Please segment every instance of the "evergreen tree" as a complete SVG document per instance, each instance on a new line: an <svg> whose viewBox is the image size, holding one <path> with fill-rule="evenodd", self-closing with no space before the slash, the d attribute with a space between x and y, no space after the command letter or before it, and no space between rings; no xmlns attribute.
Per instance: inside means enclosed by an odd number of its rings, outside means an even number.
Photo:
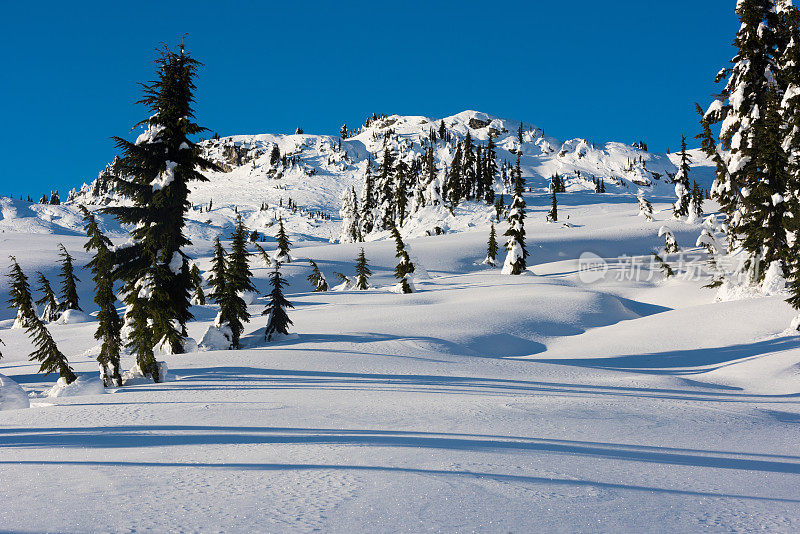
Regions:
<svg viewBox="0 0 800 534"><path fill-rule="evenodd" d="M329 289L327 281L323 273L319 269L317 264L313 260L309 259L309 262L312 268L312 273L307 276L307 279L314 288L314 292L325 292Z"/></svg>
<svg viewBox="0 0 800 534"><path fill-rule="evenodd" d="M145 95L139 102L150 110L152 116L139 124L148 127L134 142L115 138L124 156L119 162L122 178L116 178L117 189L134 204L104 208L121 222L133 226L131 245L116 250L115 277L124 280L124 291L131 321L142 320L152 322L148 328L139 328L142 334L149 328L153 345L158 343L175 353L183 353L187 321L193 317L189 310L191 282L187 258L181 249L191 243L184 233L186 212L192 207L188 200L189 182L207 180L199 171L218 168L201 156L201 148L189 138L206 130L193 122L194 115L192 109L195 73L200 64L189 55L181 45L179 53L164 47L156 61L158 79L143 86ZM145 352L143 358L149 360L152 347L140 346L147 341L143 335L132 350ZM137 297L144 289L148 299Z"/></svg>
<svg viewBox="0 0 800 534"><path fill-rule="evenodd" d="M489 138L485 154L484 155L484 164L485 168L484 175L484 200L491 205L494 201L495 194L494 189L494 185L498 171L496 159L496 146L494 140L494 135L490 132Z"/></svg>
<svg viewBox="0 0 800 534"><path fill-rule="evenodd" d="M114 293L112 273L114 266L113 262L112 243L108 237L103 234L93 214L86 209L82 207L85 225L85 229L88 240L84 247L87 252L95 251L92 259L86 266L92 273L95 286L95 296L94 301L98 306L98 326L94 336L101 344L101 349L97 358L101 371L101 376L106 387L122 385L122 378L120 374L120 355L122 344L121 330L123 325L115 305L116 297Z"/></svg>
<svg viewBox="0 0 800 534"><path fill-rule="evenodd" d="M251 281L252 274L249 268L249 254L246 249L246 239L248 231L243 222L242 217L238 216L235 230L231 243L231 252L228 258L225 274L225 281L224 288L226 295L225 300L227 312L224 318L232 332L232 349L240 349L240 338L244 328L243 323L249 322L249 315L247 311L247 305L243 298L244 293L248 291L255 292L256 290Z"/></svg>
<svg viewBox="0 0 800 534"><path fill-rule="evenodd" d="M209 273L207 282L210 289L208 296L211 300L219 304L221 299L223 299L226 293L227 271L227 256L225 251L218 236L214 240L214 253L212 257L211 266Z"/></svg>
<svg viewBox="0 0 800 534"><path fill-rule="evenodd" d="M57 190L50 194L51 195L49 204L54 205L60 205L61 203L59 194L58 190Z"/></svg>
<svg viewBox="0 0 800 534"><path fill-rule="evenodd" d="M487 255L483 263L492 266L496 266L496 256L499 250L499 246L496 237L496 232L494 224L491 224L490 232L487 247Z"/></svg>
<svg viewBox="0 0 800 534"><path fill-rule="evenodd" d="M394 201L396 212L396 224L402 225L404 223L407 213L408 199L407 195L410 184L410 169L406 162L399 160L395 169Z"/></svg>
<svg viewBox="0 0 800 534"><path fill-rule="evenodd" d="M345 124L343 124L340 130L340 135L341 139L347 139L348 137L348 132L347 125Z"/></svg>
<svg viewBox="0 0 800 534"><path fill-rule="evenodd" d="M278 233L276 237L277 243L277 253L275 257L275 260L280 263L291 263L290 248L291 243L286 234L282 218L279 218L279 226Z"/></svg>
<svg viewBox="0 0 800 534"><path fill-rule="evenodd" d="M448 178L447 187L447 191L448 199L452 207L457 206L463 197L463 173L462 164L463 154L461 142L459 140L451 165Z"/></svg>
<svg viewBox="0 0 800 534"><path fill-rule="evenodd" d="M375 222L382 231L390 228L394 224L396 207L394 201L394 192L393 188L394 180L394 173L396 157L387 146L384 150L382 160L379 166L376 186L377 196L377 205L378 211Z"/></svg>
<svg viewBox="0 0 800 534"><path fill-rule="evenodd" d="M192 303L196 305L206 305L206 300L203 288L203 281L201 273L196 263L192 263L190 271L191 283L193 290Z"/></svg>
<svg viewBox="0 0 800 534"><path fill-rule="evenodd" d="M274 167L281 161L281 157L280 150L277 144L273 144L270 154L270 165Z"/></svg>
<svg viewBox="0 0 800 534"><path fill-rule="evenodd" d="M355 289L360 290L366 290L370 287L368 279L372 275L372 271L369 268L365 253L364 248L362 247L356 261L356 270Z"/></svg>
<svg viewBox="0 0 800 534"><path fill-rule="evenodd" d="M464 139L463 152L463 158L461 164L463 177L461 190L462 198L471 199L475 188L476 176L475 167L476 163L475 148L473 144L470 131L468 130Z"/></svg>
<svg viewBox="0 0 800 534"><path fill-rule="evenodd" d="M667 254L671 253L675 253L679 252L679 248L674 236L671 230L665 226L662 226L659 230L658 236L665 238L665 251Z"/></svg>
<svg viewBox="0 0 800 534"><path fill-rule="evenodd" d="M340 209L340 213L342 220L342 229L339 241L340 243L357 242L363 240L360 233L360 226L359 211L357 197L354 186L342 194L342 204Z"/></svg>
<svg viewBox="0 0 800 534"><path fill-rule="evenodd" d="M59 255L62 259L62 265L59 274L61 281L61 304L60 311L71 310L81 310L78 299L76 284L79 280L74 273L73 258L62 244L59 244L60 251Z"/></svg>
<svg viewBox="0 0 800 534"><path fill-rule="evenodd" d="M524 222L526 205L523 196L525 182L520 169L520 156L518 152L515 170L515 186L514 195L509 211L508 219L509 227L505 234L508 238L506 245L507 254L502 271L503 274L520 275L526 270L528 253L525 246L525 235Z"/></svg>
<svg viewBox="0 0 800 534"><path fill-rule="evenodd" d="M396 226L392 226L391 232L396 244L396 257L400 260L395 268L394 273L395 278L399 280L400 290L405 294L413 293L413 283L410 279L410 275L414 272L415 268L406 249L399 231Z"/></svg>
<svg viewBox="0 0 800 534"><path fill-rule="evenodd" d="M363 237L367 235L374 229L374 211L376 207L375 194L374 196L375 181L372 172L372 164L369 158L365 169L363 194L359 219L360 225L360 232Z"/></svg>
<svg viewBox="0 0 800 534"><path fill-rule="evenodd" d="M42 292L42 297L36 301L36 304L43 307L43 310L40 316L40 319L45 322L54 322L60 317L59 308L59 304L54 292L49 282L42 272L37 271L38 291Z"/></svg>
<svg viewBox="0 0 800 534"><path fill-rule="evenodd" d="M639 209L639 216L643 216L649 222L653 221L653 207L651 203L643 196L642 191L639 191L637 197Z"/></svg>
<svg viewBox="0 0 800 534"><path fill-rule="evenodd" d="M773 0L740 0L735 7L741 23L734 45L738 49L731 68L720 71L716 81L728 80L726 86L704 116L703 121L709 125L722 123L719 139L722 150L718 153L721 161L712 191L727 219L729 248L743 250L747 259L744 267L750 270L755 282L763 279L764 271L755 267L761 264L768 265L775 261L785 264L788 254L783 217L785 204L777 201L785 194L787 158L782 146L782 131L787 131L777 110L780 98L778 84L784 76L791 75L791 69L780 73L777 62L784 48L780 41L787 36L779 35L779 15ZM780 2L778 7L785 8L787 2Z"/></svg>
<svg viewBox="0 0 800 534"><path fill-rule="evenodd" d="M280 274L279 265L276 265L275 269L270 275L270 284L272 289L268 296L269 300L266 309L261 313L268 316L265 337L266 341L272 341L273 336L276 334L288 335L288 326L294 323L289 319L286 309L295 307L283 296L283 287L289 284Z"/></svg>
<svg viewBox="0 0 800 534"><path fill-rule="evenodd" d="M49 373L56 372L69 384L78 379L69 365L67 358L60 352L55 342L45 326L37 317L33 307L33 303L27 278L14 257L11 257L12 264L10 273L8 275L10 282L9 296L9 307L18 311L18 317L24 317L23 325L27 333L31 338L36 347L35 351L30 355L30 359L41 363L39 372Z"/></svg>
<svg viewBox="0 0 800 534"><path fill-rule="evenodd" d="M691 193L691 199L689 205L689 217L694 220L698 220L702 219L704 213L703 208L704 195L700 187L696 181L694 181Z"/></svg>
<svg viewBox="0 0 800 534"><path fill-rule="evenodd" d="M689 176L690 166L691 159L687 151L686 137L682 136L680 156L680 162L677 174L673 180L675 187L676 201L673 208L673 213L676 218L683 216L689 215L689 205L691 198L691 188L688 176Z"/></svg>
<svg viewBox="0 0 800 534"><path fill-rule="evenodd" d="M557 222L558 220L557 199L556 190L554 187L551 191L551 208L547 216L547 220L553 222Z"/></svg>

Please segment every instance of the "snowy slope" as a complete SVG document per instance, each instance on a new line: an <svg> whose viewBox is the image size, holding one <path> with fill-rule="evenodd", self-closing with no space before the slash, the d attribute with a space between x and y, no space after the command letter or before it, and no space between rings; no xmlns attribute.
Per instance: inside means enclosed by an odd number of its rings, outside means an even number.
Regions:
<svg viewBox="0 0 800 534"><path fill-rule="evenodd" d="M100 531L441 532L642 532L750 531L795 532L800 528L800 340L782 333L793 313L778 297L720 302L683 268L669 281L648 264L630 272L628 262L664 245L657 228L668 224L682 248L692 250L700 226L671 220L669 203L656 203L656 222L646 223L627 194L567 193L559 210L572 226L546 223L547 195L534 191L526 196L531 275L511 278L481 265L489 226L483 221L454 234L408 239L413 257L430 275L417 278L418 294L391 294L394 244L385 240L356 244L330 244L309 239L293 249L297 261L284 265L296 338L272 345L263 343L263 300L253 304L243 350L202 352L164 357L177 380L73 397L42 397L55 382L36 373L37 366L26 360L31 345L22 331L9 329L11 312L0 313L0 336L5 342L0 370L30 394L31 409L0 410L0 531ZM51 276L59 240L83 262L81 236L0 233L2 249L17 256L26 271L42 267ZM375 273L372 291L309 293L307 256L316 260L330 281L334 270L352 274L354 256L363 244ZM81 376L96 375L97 344L92 323L50 326L55 338ZM581 278L580 257L589 250L609 262L608 275L589 284ZM189 333L198 340L217 313L214 306L195 306ZM190 251L203 269L208 268L209 242L198 238ZM263 294L268 270L254 257L255 285ZM79 286L82 303L94 312L86 276ZM24 504L45 499L49 513L37 514Z"/></svg>
<svg viewBox="0 0 800 534"><path fill-rule="evenodd" d="M274 235L273 223L281 217L293 239L327 241L339 238L341 194L352 185L360 190L368 158L375 162L386 145L408 158L422 153L422 140L443 121L452 138L449 146L441 145L434 155L441 174L452 162L456 142L470 133L477 144L486 145L491 130L496 137L498 164L515 162L517 152L521 152L521 168L533 192L545 193L552 174L564 176L568 192L591 192L594 188L591 178L604 179L608 194L618 194L631 203L640 188L648 198L664 201L674 196L673 185L666 182L676 171L676 155L654 154L627 144L615 142L598 145L584 139L561 141L546 135L543 129L527 122L523 122L523 143L516 139L520 121L502 119L476 111L465 111L454 116L438 119L415 116L393 116L377 119L347 139L317 135L239 135L203 141L204 154L223 168L225 172L208 172L209 182L193 184L191 191L190 237L204 240L229 233L237 212L241 213L249 227L268 237ZM0 230L74 235L83 231L77 204L95 208L122 201L105 187L102 174L97 180L72 192L66 205L53 207L3 199ZM452 214L442 206L424 208L413 215L401 229L405 236L421 236L438 226L446 232L464 231L487 221L493 210L479 203L464 202ZM713 167L698 150L692 150L693 170L690 177L708 189L713 179ZM281 155L297 159L297 165L270 165L270 153L273 146L278 146ZM114 233L121 235L113 220L104 222ZM507 193L498 179L495 188L498 193ZM296 203L299 209L288 210L288 199ZM111 164L103 172L114 171Z"/></svg>

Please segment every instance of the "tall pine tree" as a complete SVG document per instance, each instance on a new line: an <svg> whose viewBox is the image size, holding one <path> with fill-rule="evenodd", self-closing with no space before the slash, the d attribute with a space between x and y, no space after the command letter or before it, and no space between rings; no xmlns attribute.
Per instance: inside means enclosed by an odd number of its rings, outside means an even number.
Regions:
<svg viewBox="0 0 800 534"><path fill-rule="evenodd" d="M120 355L122 343L122 321L115 306L116 298L114 293L112 273L114 265L110 239L103 234L93 213L82 207L84 217L85 229L88 240L84 247L87 252L95 251L93 258L86 266L92 273L95 286L95 296L94 301L98 306L98 325L94 337L101 342L101 349L97 358L101 372L101 376L106 387L123 385L120 373Z"/></svg>
<svg viewBox="0 0 800 534"><path fill-rule="evenodd" d="M267 316L267 324L265 334L266 341L272 341L273 336L277 334L288 335L288 326L293 324L288 315L286 309L295 307L284 297L283 287L289 284L281 275L279 265L276 265L275 270L270 273L270 284L272 289L268 295L268 304L262 314Z"/></svg>
<svg viewBox="0 0 800 534"><path fill-rule="evenodd" d="M43 307L40 317L41 320L47 322L54 322L60 317L59 308L59 303L49 282L42 272L36 271L38 285L37 291L42 292L42 297L36 301L36 304Z"/></svg>
<svg viewBox="0 0 800 534"><path fill-rule="evenodd" d="M60 311L71 310L81 310L79 303L77 292L77 283L79 280L74 273L74 259L65 248L63 244L59 244L59 255L62 261L59 277L61 280L61 295Z"/></svg>
<svg viewBox="0 0 800 534"><path fill-rule="evenodd" d="M525 235L524 222L526 205L523 196L525 181L522 176L520 164L520 156L518 152L515 170L515 185L514 196L508 214L509 229L503 234L508 237L506 244L507 254L502 271L503 274L520 275L526 270L528 253L525 244Z"/></svg>
<svg viewBox="0 0 800 534"><path fill-rule="evenodd" d="M184 233L186 212L192 207L188 200L189 184L194 181L207 181L200 171L218 168L201 156L201 149L190 137L207 130L195 124L193 109L194 78L200 63L191 57L181 45L177 52L163 46L156 60L156 80L143 85L144 97L138 102L147 107L151 114L149 118L139 123L147 128L134 142L115 137L118 148L125 154L118 163L122 177L116 179L117 190L133 204L105 208L122 223L133 226L131 245L116 249L115 276L123 281L129 322L146 321L150 325L136 325L138 342L128 345L137 357L149 361L152 350L157 343L173 353L183 353L186 323L193 317L189 310L191 283L188 260L182 249L191 243Z"/></svg>
<svg viewBox="0 0 800 534"><path fill-rule="evenodd" d="M356 270L355 289L360 290L367 290L369 287L369 278L372 274L372 272L369 268L368 262L366 258L364 248L362 247L356 260Z"/></svg>

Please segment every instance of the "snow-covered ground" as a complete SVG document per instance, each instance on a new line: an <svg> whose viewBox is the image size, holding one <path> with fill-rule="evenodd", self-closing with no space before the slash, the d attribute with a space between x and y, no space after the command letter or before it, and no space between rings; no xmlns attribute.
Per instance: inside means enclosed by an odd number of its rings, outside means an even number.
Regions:
<svg viewBox="0 0 800 534"><path fill-rule="evenodd" d="M797 532L800 528L800 338L783 333L794 313L780 296L719 303L701 279L683 273L666 281L646 258L663 244L658 229L667 224L682 248L693 249L701 227L671 220L668 204L656 202L655 222L639 217L635 198L625 191L600 195L575 191L560 195L559 216L571 226L544 222L550 199L543 193L528 194L527 234L532 274L513 278L481 265L489 230L485 215L469 217L457 233L408 240L413 257L430 275L416 278L417 294L393 294L394 244L384 239L363 244L375 274L375 290L310 293L307 258L314 259L333 286L335 270L351 275L359 244L332 244L294 230L296 262L285 265L296 338L265 345L262 300L251 306L252 318L241 351L207 351L163 357L175 380L96 393L89 378L96 375L94 322L49 326L57 342L84 380L79 396L47 396L57 377L42 377L26 357L32 348L22 330L10 330L14 312L1 310L0 402L14 380L28 393L31 407L0 411L0 531L115 531L534 532L557 531L651 532L744 531ZM37 233L17 217L18 228L6 226L0 236L2 255L14 254L28 274L39 268L53 280L59 241L85 263L79 232ZM198 341L215 316L214 306L195 307L189 333ZM607 260L608 271L597 281L581 270L586 252ZM210 243L197 231L191 252L208 269ZM85 311L94 311L86 272L79 289ZM254 257L255 284L265 293L267 269ZM1 280L0 299L7 296L7 280Z"/></svg>

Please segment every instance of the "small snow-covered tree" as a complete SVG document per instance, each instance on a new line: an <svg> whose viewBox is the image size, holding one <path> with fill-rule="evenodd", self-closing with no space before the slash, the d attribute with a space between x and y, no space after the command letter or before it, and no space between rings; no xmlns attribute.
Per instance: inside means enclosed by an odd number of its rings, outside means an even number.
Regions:
<svg viewBox="0 0 800 534"><path fill-rule="evenodd" d="M273 144L270 154L270 165L275 166L281 161L281 157L280 150L277 144Z"/></svg>
<svg viewBox="0 0 800 534"><path fill-rule="evenodd" d="M369 278L372 274L372 272L369 268L368 262L366 258L364 249L362 246L356 261L356 276L354 286L356 290L367 290L369 287Z"/></svg>
<svg viewBox="0 0 800 534"><path fill-rule="evenodd" d="M12 265L8 276L10 281L9 300L10 307L18 309L18 317L25 318L21 323L32 340L36 348L30 356L30 360L36 360L41 364L39 371L48 374L52 372L58 372L68 385L77 379L66 357L59 349L43 322L37 317L34 309L27 278L14 257L11 257Z"/></svg>
<svg viewBox="0 0 800 534"><path fill-rule="evenodd" d="M667 254L672 253L677 253L679 250L679 248L672 231L666 226L660 227L658 235L665 238L665 251Z"/></svg>
<svg viewBox="0 0 800 534"><path fill-rule="evenodd" d="M639 211L638 215L643 217L649 222L653 222L653 209L652 205L643 195L642 191L640 190L637 196Z"/></svg>
<svg viewBox="0 0 800 534"><path fill-rule="evenodd" d="M324 275L320 270L318 266L314 260L308 259L309 262L312 268L312 273L307 276L307 279L314 288L314 292L325 292L329 289L327 281Z"/></svg>
<svg viewBox="0 0 800 534"><path fill-rule="evenodd" d="M503 234L508 237L506 244L507 253L502 272L509 275L520 275L526 270L528 253L525 246L525 235L524 222L526 205L523 196L525 182L520 169L520 157L517 153L517 163L515 169L515 187L514 196L508 214L509 229Z"/></svg>
<svg viewBox="0 0 800 534"><path fill-rule="evenodd" d="M275 261L281 263L291 263L290 247L291 243L288 238L284 226L282 218L279 221L279 229L276 237L277 243L277 251L275 257Z"/></svg>
<svg viewBox="0 0 800 534"><path fill-rule="evenodd" d="M557 197L555 187L551 191L551 208L548 213L547 220L551 222L557 222L558 218Z"/></svg>
<svg viewBox="0 0 800 534"><path fill-rule="evenodd" d="M38 286L37 290L42 293L41 298L36 301L37 305L42 307L42 311L40 315L40 319L45 322L55 322L60 316L58 300L47 278L40 271L36 271Z"/></svg>
<svg viewBox="0 0 800 534"><path fill-rule="evenodd" d="M241 334L244 328L243 323L249 322L249 315L247 311L247 305L243 298L245 292L256 292L251 280L252 274L249 268L249 254L246 249L248 231L239 214L231 243L231 252L228 257L225 278L224 290L226 294L227 313L225 318L232 332L232 349L239 349Z"/></svg>
<svg viewBox="0 0 800 534"><path fill-rule="evenodd" d="M82 207L84 217L85 229L88 240L84 247L87 252L94 251L94 256L86 267L91 270L95 284L95 296L94 301L99 307L97 318L98 324L94 337L101 342L101 349L97 358L101 373L101 377L106 387L122 386L122 378L120 372L120 355L122 344L122 321L115 306L116 298L114 293L112 273L114 268L113 255L111 251L112 243L108 237L103 234L93 213Z"/></svg>
<svg viewBox="0 0 800 534"><path fill-rule="evenodd" d="M399 281L399 288L402 293L407 294L414 292L413 282L409 276L414 272L415 268L410 258L397 227L393 225L391 232L396 244L396 257L400 260L395 268L394 273L395 278Z"/></svg>
<svg viewBox="0 0 800 534"><path fill-rule="evenodd" d="M342 205L340 209L340 215L342 219L342 228L339 243L345 243L363 241L360 232L360 225L358 204L357 197L354 186L342 194Z"/></svg>
<svg viewBox="0 0 800 534"><path fill-rule="evenodd" d="M487 245L487 255L482 264L493 266L497 265L496 257L499 249L499 246L496 237L496 232L494 224L491 224L489 239Z"/></svg>
<svg viewBox="0 0 800 534"><path fill-rule="evenodd" d="M682 136L680 156L680 163L678 167L678 171L673 181L675 185L675 194L677 199L673 208L673 213L676 218L689 215L689 205L691 198L691 188L688 175L689 177L691 159L687 151L686 137Z"/></svg>
<svg viewBox="0 0 800 534"><path fill-rule="evenodd" d="M205 294L203 288L203 279L199 268L196 263L192 263L190 270L191 284L193 293L191 302L195 305L205 305L206 301Z"/></svg>
<svg viewBox="0 0 800 534"><path fill-rule="evenodd" d="M293 324L288 315L286 309L295 307L285 298L283 292L283 287L289 283L281 276L279 266L277 264L275 268L270 274L270 284L272 289L268 295L268 301L266 309L261 314L267 316L267 324L265 334L266 341L272 341L273 336L277 334L288 335L288 326Z"/></svg>
<svg viewBox="0 0 800 534"><path fill-rule="evenodd" d="M60 251L59 255L62 259L62 263L59 275L61 282L61 306L60 311L71 310L81 310L78 299L76 282L80 280L75 276L73 263L74 259L65 248L63 244L59 244Z"/></svg>

